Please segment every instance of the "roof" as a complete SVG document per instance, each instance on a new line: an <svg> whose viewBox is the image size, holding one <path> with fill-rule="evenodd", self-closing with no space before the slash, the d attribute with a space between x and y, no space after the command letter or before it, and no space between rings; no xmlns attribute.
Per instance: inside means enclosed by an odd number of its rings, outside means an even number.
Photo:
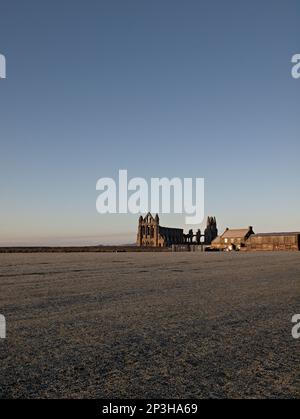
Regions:
<svg viewBox="0 0 300 419"><path fill-rule="evenodd" d="M252 237L257 237L262 236L260 237L270 236L268 237L275 236L291 236L300 235L300 232L275 232L273 233L258 233L251 236Z"/></svg>
<svg viewBox="0 0 300 419"><path fill-rule="evenodd" d="M248 228L240 229L229 229L224 232L221 237L224 238L239 238L244 237L249 233L250 229L249 226Z"/></svg>

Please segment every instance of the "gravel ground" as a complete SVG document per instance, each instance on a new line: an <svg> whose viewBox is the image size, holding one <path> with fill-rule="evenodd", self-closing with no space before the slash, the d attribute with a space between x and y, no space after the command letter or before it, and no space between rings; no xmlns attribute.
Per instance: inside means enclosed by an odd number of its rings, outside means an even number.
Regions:
<svg viewBox="0 0 300 419"><path fill-rule="evenodd" d="M300 253L154 253L143 253L8 254L0 254L0 313L6 316L8 338L0 340L0 398L99 398L103 397L120 398L241 398L300 398L300 341L291 337L291 315L300 312Z"/></svg>

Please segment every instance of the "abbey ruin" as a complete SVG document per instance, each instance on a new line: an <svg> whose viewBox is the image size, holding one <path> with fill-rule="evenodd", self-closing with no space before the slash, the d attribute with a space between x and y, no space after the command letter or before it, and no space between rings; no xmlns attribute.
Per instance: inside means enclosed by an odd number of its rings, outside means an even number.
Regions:
<svg viewBox="0 0 300 419"><path fill-rule="evenodd" d="M207 225L203 235L199 228L195 234L192 229L186 234L185 234L183 229L177 228L164 227L160 225L160 220L157 213L154 218L150 212L144 217L140 215L139 220L137 238L137 246L143 247L169 247L173 245L186 244L204 244L209 245L218 235L217 223L215 217L207 217Z"/></svg>

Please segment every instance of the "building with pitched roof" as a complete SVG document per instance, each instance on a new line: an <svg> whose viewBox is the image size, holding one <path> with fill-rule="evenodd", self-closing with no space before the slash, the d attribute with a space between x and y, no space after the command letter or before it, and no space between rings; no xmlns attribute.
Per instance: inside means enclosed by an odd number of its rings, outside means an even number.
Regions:
<svg viewBox="0 0 300 419"><path fill-rule="evenodd" d="M254 234L253 228L254 227L250 226L247 228L236 229L232 229L226 228L223 234L214 239L211 244L211 248L215 249L224 250L239 250L245 247L246 243L250 236Z"/></svg>

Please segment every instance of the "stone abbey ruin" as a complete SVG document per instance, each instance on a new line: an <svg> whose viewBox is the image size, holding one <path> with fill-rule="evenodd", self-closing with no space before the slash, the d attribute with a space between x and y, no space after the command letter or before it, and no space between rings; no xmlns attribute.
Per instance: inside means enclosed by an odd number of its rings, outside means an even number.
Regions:
<svg viewBox="0 0 300 419"><path fill-rule="evenodd" d="M160 220L157 213L154 218L150 212L144 217L140 216L139 221L137 237L137 245L141 247L169 247L173 245L202 244L209 245L217 237L218 233L216 219L215 217L207 217L207 225L203 235L199 228L195 234L192 229L186 234L185 234L183 229L177 228L164 227L160 225Z"/></svg>

